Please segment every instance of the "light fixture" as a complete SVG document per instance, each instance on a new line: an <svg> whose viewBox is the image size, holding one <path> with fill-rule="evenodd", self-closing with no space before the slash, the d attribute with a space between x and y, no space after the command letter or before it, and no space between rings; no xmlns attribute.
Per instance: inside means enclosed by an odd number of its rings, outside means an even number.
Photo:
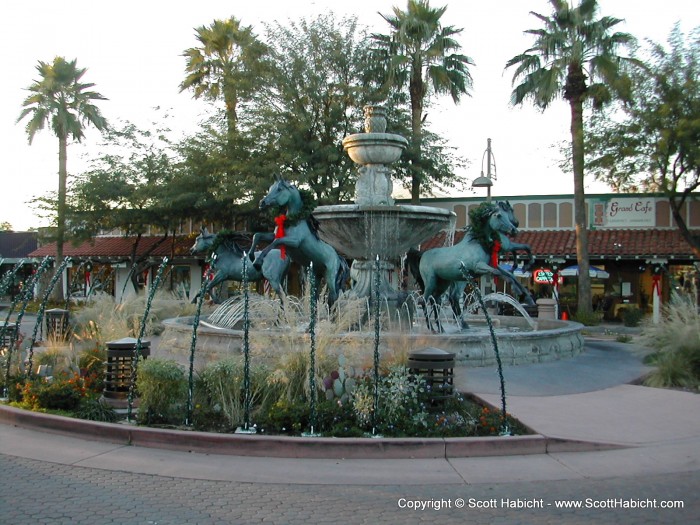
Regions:
<svg viewBox="0 0 700 525"><path fill-rule="evenodd" d="M485 176L483 170L484 157L482 155L482 168L480 176L475 179L472 183L473 188L487 187L487 202L491 202L491 188L493 185L493 180L495 177L495 160L494 160L491 148L491 139L487 138L487 148L483 155L486 157L487 171ZM491 169L493 165L493 176Z"/></svg>

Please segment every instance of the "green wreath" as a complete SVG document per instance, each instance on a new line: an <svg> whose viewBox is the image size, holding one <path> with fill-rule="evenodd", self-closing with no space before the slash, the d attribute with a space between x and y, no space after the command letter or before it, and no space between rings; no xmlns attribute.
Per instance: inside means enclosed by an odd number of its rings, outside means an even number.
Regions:
<svg viewBox="0 0 700 525"><path fill-rule="evenodd" d="M486 253L490 253L495 241L499 240L499 236L498 232L488 227L488 221L494 210L493 205L486 203L482 203L478 207L474 208L469 211L469 225L466 233L479 243Z"/></svg>

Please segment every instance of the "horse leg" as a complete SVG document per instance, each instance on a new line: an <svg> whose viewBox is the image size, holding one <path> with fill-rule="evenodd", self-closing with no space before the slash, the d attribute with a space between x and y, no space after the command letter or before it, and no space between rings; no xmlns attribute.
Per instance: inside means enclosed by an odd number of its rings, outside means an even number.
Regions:
<svg viewBox="0 0 700 525"><path fill-rule="evenodd" d="M432 275L427 276L423 276L425 287L423 298L424 298L424 308L427 328L434 332L436 331L442 334L443 330L439 318L438 304L437 303L436 297L439 298L440 294L436 294L436 276ZM434 329L430 318L431 310L435 320L436 329Z"/></svg>
<svg viewBox="0 0 700 525"><path fill-rule="evenodd" d="M248 254L251 261L255 261L255 249L260 242L272 242L275 238L273 233L255 233L253 236L250 248Z"/></svg>
<svg viewBox="0 0 700 525"><path fill-rule="evenodd" d="M455 281L450 286L449 292L448 296L452 310L460 324L461 329L468 329L469 327L468 323L462 318L462 297L466 283L462 281Z"/></svg>

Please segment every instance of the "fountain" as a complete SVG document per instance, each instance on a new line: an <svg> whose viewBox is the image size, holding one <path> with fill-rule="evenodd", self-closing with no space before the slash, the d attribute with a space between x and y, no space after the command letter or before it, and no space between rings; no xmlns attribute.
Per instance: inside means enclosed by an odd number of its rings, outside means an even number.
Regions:
<svg viewBox="0 0 700 525"><path fill-rule="evenodd" d="M338 335L337 351L342 354L345 344L369 349L372 345L373 334L370 302L382 302L382 348L418 349L433 346L454 353L459 364L470 366L490 366L496 364L497 358L483 314L468 313L477 305L473 297L468 300L465 317L471 328L465 331L448 306L439 306L446 333L434 334L426 329L422 316L415 315L421 307L418 292L402 292L399 288L400 277L397 264L408 249L419 244L452 224L453 212L430 207L394 204L389 166L399 159L407 144L405 137L387 133L384 107L370 106L365 109L365 132L347 136L342 143L351 159L360 166L354 203L318 207L312 212L320 224L320 236L345 256L354 260L351 270L352 288L345 299L365 302L365 307L353 330ZM575 355L584 348L580 324L544 318L531 319L521 305L505 294L491 294L483 299L492 302L507 303L515 307L523 316L492 316L502 362L510 365L548 361ZM197 358L203 363L243 349L242 306L240 299L234 297L210 316L199 328ZM277 307L261 298L251 301L251 332L265 333L271 353L289 336L289 328L279 329L271 319L276 318ZM188 341L192 328L192 318L167 320L161 343L175 352L189 355ZM304 328L299 328L298 338L308 337ZM377 265L381 270L377 279ZM295 307L292 301L287 308Z"/></svg>
<svg viewBox="0 0 700 525"><path fill-rule="evenodd" d="M375 266L375 257L379 256L382 273L380 288L381 295L396 302L398 293L397 282L390 279L396 264L408 250L450 226L453 221L454 214L446 210L431 207L407 205L395 205L392 196L392 186L390 165L398 160L409 142L402 136L385 132L387 123L384 108L380 106L365 106L365 132L347 136L343 141L343 146L352 160L359 165L354 204L343 204L317 207L313 212L320 225L319 235L343 255L354 260L351 270L353 282L352 293L359 297L371 297L372 276Z"/></svg>

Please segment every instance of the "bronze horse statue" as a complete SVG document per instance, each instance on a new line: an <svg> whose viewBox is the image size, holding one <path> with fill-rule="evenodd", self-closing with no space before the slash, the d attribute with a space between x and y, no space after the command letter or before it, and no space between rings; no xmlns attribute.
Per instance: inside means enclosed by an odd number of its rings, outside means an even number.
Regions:
<svg viewBox="0 0 700 525"><path fill-rule="evenodd" d="M528 261L524 265L523 270L527 270L531 268L535 262L535 258L532 253L530 245L523 243L518 243L512 240L508 235L499 232L500 249L499 253L503 254L512 253L515 259L516 252L522 251L526 253L528 257ZM519 226L519 220L514 216L514 211L509 201L497 201L496 206L506 213L509 219L517 229ZM511 270L511 271L515 271L515 264Z"/></svg>
<svg viewBox="0 0 700 525"><path fill-rule="evenodd" d="M292 260L307 269L312 264L316 278L324 278L328 289L328 307L332 306L338 298L340 291L344 289L349 275L349 268L344 258L340 256L332 246L319 238L317 224L310 214L306 215L299 190L291 183L278 176L269 189L268 194L259 202L260 209L275 207L284 210L284 214L279 220L277 233L260 234L256 233L253 238L253 248L260 240L270 241L269 245L258 254L253 264L256 269L262 269L272 249L284 249Z"/></svg>
<svg viewBox="0 0 700 525"><path fill-rule="evenodd" d="M253 264L237 241L243 239L242 234L232 233L213 234L208 232L206 228L202 228L189 252L193 254L212 251L216 253L215 274L209 286L210 289L226 280L243 281L243 265L245 256L247 278L248 282L257 282L263 279L267 279L273 289L281 299L285 296L282 286L282 282L289 269L289 260L282 258L279 250L274 250L266 260L261 269L256 269ZM191 302L195 302L199 294L198 293Z"/></svg>
<svg viewBox="0 0 700 525"><path fill-rule="evenodd" d="M517 233L517 228L510 219L508 213L499 206L485 204L470 213L470 225L463 239L453 246L437 248L425 252L420 256L419 271L423 287L426 320L428 327L432 329L430 318L430 304L437 326L437 331L442 331L437 312L437 304L441 296L452 286L450 301L452 306L461 317L461 308L455 296L460 296L464 288L465 277L462 272L462 266L471 274L477 276L488 274L505 279L523 296L528 304L535 304L529 293L515 278L510 272L498 267L497 260L495 265L490 264L492 257L498 253L501 235L513 235Z"/></svg>
<svg viewBox="0 0 700 525"><path fill-rule="evenodd" d="M461 320L463 329L469 327L462 319L462 304L464 291L466 287L466 281L462 278L461 280L455 281L450 284L446 292L447 297L456 318ZM528 262L525 264L524 269L530 268L534 262L534 256L528 244L514 242L505 232L497 232L499 244L498 246L500 254L524 251L528 256ZM413 248L407 253L406 262L409 271L416 281L422 294L425 290L425 286L419 270L420 261L424 253ZM494 210L498 209L505 213L508 219L516 229L519 225L519 222L515 216L513 209L508 201L498 201L494 204L483 204ZM515 265L510 271L514 271Z"/></svg>

